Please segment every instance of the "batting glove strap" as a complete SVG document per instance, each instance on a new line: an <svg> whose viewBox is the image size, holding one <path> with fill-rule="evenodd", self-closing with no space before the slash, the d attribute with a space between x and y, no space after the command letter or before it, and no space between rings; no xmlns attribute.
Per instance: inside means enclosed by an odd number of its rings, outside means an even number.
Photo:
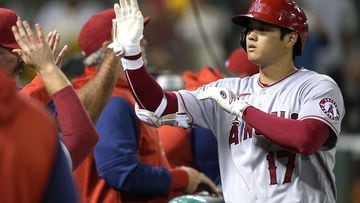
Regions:
<svg viewBox="0 0 360 203"><path fill-rule="evenodd" d="M199 100L211 99L215 101L222 109L234 115L236 115L242 118L243 113L248 106L251 106L246 102L240 98L231 91L229 89L218 87L209 87L198 95L197 98Z"/></svg>
<svg viewBox="0 0 360 203"><path fill-rule="evenodd" d="M135 111L138 118L144 122L150 125L155 127L159 127L163 125L168 125L186 128L188 128L191 121L189 117L184 113L180 113L168 114L160 117L156 116L154 112L149 111L145 109L140 109L136 103L135 107Z"/></svg>
<svg viewBox="0 0 360 203"><path fill-rule="evenodd" d="M229 113L233 114L234 115L238 115L241 119L243 115L243 114L247 107L251 106L251 105L241 99L239 99L237 100L231 104L231 107Z"/></svg>
<svg viewBox="0 0 360 203"><path fill-rule="evenodd" d="M125 56L130 56L139 55L137 54L141 53L141 49L140 42L136 44L125 44L123 45L125 52Z"/></svg>
<svg viewBox="0 0 360 203"><path fill-rule="evenodd" d="M118 45L112 42L112 44L111 42L108 46L108 48L111 48L114 52L117 57L119 57L123 56L125 51L123 46L122 45Z"/></svg>

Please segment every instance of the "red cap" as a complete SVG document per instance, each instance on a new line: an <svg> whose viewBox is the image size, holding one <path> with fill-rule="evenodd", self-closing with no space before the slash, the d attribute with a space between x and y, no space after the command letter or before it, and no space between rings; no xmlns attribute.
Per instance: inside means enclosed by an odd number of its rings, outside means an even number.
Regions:
<svg viewBox="0 0 360 203"><path fill-rule="evenodd" d="M115 17L115 13L113 9L108 9L92 16L85 24L82 28L79 35L78 40L79 45L80 49L84 52L85 56L89 56L100 48L105 41L111 40L112 21ZM144 26L148 23L151 17L144 17Z"/></svg>
<svg viewBox="0 0 360 203"><path fill-rule="evenodd" d="M248 58L247 54L243 48L239 48L234 51L233 51L228 59L225 64L226 68L231 71L235 72L240 75L247 76L249 76L255 74L259 72L259 67L248 60Z"/></svg>
<svg viewBox="0 0 360 203"><path fill-rule="evenodd" d="M16 41L13 35L11 28L14 25L16 25L16 22L18 18L18 15L13 11L8 9L2 8L0 8L0 45L5 47L12 48L12 49L19 48L19 46Z"/></svg>

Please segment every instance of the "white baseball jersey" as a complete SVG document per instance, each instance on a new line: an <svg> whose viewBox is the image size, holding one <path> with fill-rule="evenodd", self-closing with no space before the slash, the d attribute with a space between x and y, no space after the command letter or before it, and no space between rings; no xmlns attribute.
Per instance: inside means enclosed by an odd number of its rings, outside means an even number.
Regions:
<svg viewBox="0 0 360 203"><path fill-rule="evenodd" d="M345 113L342 95L338 85L329 77L304 69L299 69L271 86L265 87L259 82L259 74L244 78L228 78L216 81L200 88L195 91L179 91L177 95L179 103L179 112L185 112L191 117L193 125L211 129L217 138L222 185L225 201L237 203L258 202L275 203L284 202L288 203L297 202L308 203L323 202L335 202L336 196L335 180L333 172L335 161L335 148L337 136L339 136L341 121ZM212 86L228 88L235 93L243 95L242 98L250 104L264 112L273 114L285 118L302 120L308 118L320 120L331 128L334 134L319 151L312 155L308 156L289 151L273 143L265 137L258 133L238 117L230 114L221 109L214 100L209 99L201 101L197 100L196 96L207 88Z"/></svg>

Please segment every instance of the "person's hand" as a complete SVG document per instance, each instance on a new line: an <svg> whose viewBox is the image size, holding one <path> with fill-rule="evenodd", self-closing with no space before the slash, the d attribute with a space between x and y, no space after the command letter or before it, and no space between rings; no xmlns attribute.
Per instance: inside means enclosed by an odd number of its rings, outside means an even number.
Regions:
<svg viewBox="0 0 360 203"><path fill-rule="evenodd" d="M125 56L133 56L139 54L141 51L140 44L140 40L143 38L144 20L143 16L139 9L138 5L137 0L119 0L120 5L116 3L114 5L114 9L116 17L113 21L113 43L109 45L109 48L113 48L115 53L117 56L121 54L123 49L125 52Z"/></svg>
<svg viewBox="0 0 360 203"><path fill-rule="evenodd" d="M219 105L221 108L230 113L239 116L241 119L243 113L248 106L251 106L246 102L244 101L232 92L229 90L225 88L215 87L209 87L204 91L200 93L197 97L198 100L211 99L215 100Z"/></svg>
<svg viewBox="0 0 360 203"><path fill-rule="evenodd" d="M60 40L60 34L55 30L51 31L50 31L47 36L46 41L49 45L52 51L53 57L54 55L56 65L60 68L63 60L68 50L68 46L66 45L59 51L58 52L58 48Z"/></svg>
<svg viewBox="0 0 360 203"><path fill-rule="evenodd" d="M206 188L209 190L208 192L217 196L221 194L220 193L216 186L207 176L192 168L191 167L181 166L180 169L184 170L187 174L189 179L187 189L186 187L185 192L191 194L196 192L200 185L202 188Z"/></svg>
<svg viewBox="0 0 360 203"><path fill-rule="evenodd" d="M25 63L34 67L37 72L41 72L45 71L49 69L56 68L55 60L52 54L52 51L49 45L46 41L42 30L39 24L35 24L36 35L32 30L27 21L22 21L18 20L16 23L16 26L12 26L12 29L15 39L20 47L20 49L14 49L13 52L17 53L22 59Z"/></svg>

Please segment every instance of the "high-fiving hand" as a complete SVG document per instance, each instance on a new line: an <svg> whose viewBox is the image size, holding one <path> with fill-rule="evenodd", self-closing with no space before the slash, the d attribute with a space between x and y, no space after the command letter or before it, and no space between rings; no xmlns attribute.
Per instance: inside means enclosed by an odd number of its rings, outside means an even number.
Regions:
<svg viewBox="0 0 360 203"><path fill-rule="evenodd" d="M60 51L58 50L60 42L60 33L55 30L49 32L46 38L46 41L49 45L52 51L53 57L54 55L56 65L60 68L61 68L62 61L67 53L68 47L66 44Z"/></svg>
<svg viewBox="0 0 360 203"><path fill-rule="evenodd" d="M21 49L14 49L13 52L17 53L22 59L25 63L34 67L37 72L43 71L44 69L56 67L56 63L50 46L47 42L45 38L42 30L39 24L35 24L35 29L36 33L34 33L27 21L22 21L18 20L16 23L16 26L13 26L12 29L14 36Z"/></svg>
<svg viewBox="0 0 360 203"><path fill-rule="evenodd" d="M122 54L122 50L126 51L125 52L125 56L133 56L139 54L141 51L140 44L140 40L143 38L144 20L143 16L140 10L138 5L137 0L119 0L120 5L116 3L114 5L114 9L116 17L113 21L113 43L109 47L114 49L115 54L118 56Z"/></svg>
<svg viewBox="0 0 360 203"><path fill-rule="evenodd" d="M215 100L219 105L221 108L230 113L234 115L236 115L242 118L243 113L248 106L250 106L249 104L240 98L232 92L229 90L225 88L215 87L210 87L198 95L197 98L198 100L211 99Z"/></svg>
<svg viewBox="0 0 360 203"><path fill-rule="evenodd" d="M60 63L66 49L65 47L58 55L56 50L57 46L55 43L57 34L53 35L51 33L47 41L45 38L43 32L39 24L35 24L35 32L32 30L27 21L22 21L18 20L15 26L12 26L12 31L14 35L15 39L20 47L20 49L14 49L13 52L17 53L22 59L26 64L33 66L36 71L43 81L49 96L53 95L57 92L66 87L71 85L70 81L66 77L57 66L54 55L60 56L57 58L58 63ZM55 38L53 42L51 38Z"/></svg>

